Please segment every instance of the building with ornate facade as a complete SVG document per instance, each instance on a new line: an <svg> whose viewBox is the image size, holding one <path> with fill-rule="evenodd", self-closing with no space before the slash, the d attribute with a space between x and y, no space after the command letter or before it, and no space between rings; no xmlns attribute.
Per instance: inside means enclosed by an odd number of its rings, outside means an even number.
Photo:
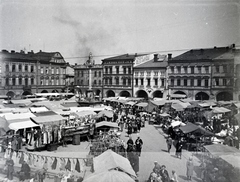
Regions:
<svg viewBox="0 0 240 182"><path fill-rule="evenodd" d="M75 90L80 97L85 97L88 90L90 89L92 90L95 97L99 97L102 98L102 65L100 64L95 64L90 53L88 60L83 64L78 64L80 65L75 64L74 69L74 78ZM91 63L91 67L90 65L86 63Z"/></svg>
<svg viewBox="0 0 240 182"><path fill-rule="evenodd" d="M60 92L65 86L65 77L67 64L62 56L59 52L52 52L50 53L41 51L35 54L33 51L26 53L23 51L19 52L3 50L0 53L0 95L7 95L12 97L17 96L26 95L30 95L36 93L43 93Z"/></svg>
<svg viewBox="0 0 240 182"><path fill-rule="evenodd" d="M134 67L134 85L133 89L134 95L135 97L152 98L156 97L161 98L165 97L168 95L167 88L167 75L168 57L169 56L165 55L154 54L154 57L147 61L142 62L144 63L136 64Z"/></svg>
<svg viewBox="0 0 240 182"><path fill-rule="evenodd" d="M211 99L218 100L233 100L234 84L234 57L235 46L229 47L215 47L211 49L205 49L191 50L169 60L168 72L169 78L169 88L171 94L185 94L186 96L195 100L207 100Z"/></svg>
<svg viewBox="0 0 240 182"><path fill-rule="evenodd" d="M234 85L233 96L233 100L238 101L240 101L240 51L239 49L235 49L237 50L234 50Z"/></svg>

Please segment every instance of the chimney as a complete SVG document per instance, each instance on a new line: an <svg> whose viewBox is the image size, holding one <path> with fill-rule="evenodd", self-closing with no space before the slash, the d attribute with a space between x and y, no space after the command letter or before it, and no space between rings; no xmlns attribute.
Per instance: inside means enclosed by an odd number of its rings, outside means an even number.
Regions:
<svg viewBox="0 0 240 182"><path fill-rule="evenodd" d="M159 58L158 54L154 54L154 62L157 62Z"/></svg>
<svg viewBox="0 0 240 182"><path fill-rule="evenodd" d="M168 54L168 60L171 60L172 58L172 54Z"/></svg>
<svg viewBox="0 0 240 182"><path fill-rule="evenodd" d="M42 52L42 50L38 51L41 52Z"/></svg>
<svg viewBox="0 0 240 182"><path fill-rule="evenodd" d="M34 53L33 49L32 51L31 49L31 53Z"/></svg>
<svg viewBox="0 0 240 182"><path fill-rule="evenodd" d="M11 53L15 53L15 51L13 50L11 50Z"/></svg>
<svg viewBox="0 0 240 182"><path fill-rule="evenodd" d="M3 48L2 52L7 53L8 53L8 51L4 49Z"/></svg>
<svg viewBox="0 0 240 182"><path fill-rule="evenodd" d="M193 50L191 48L190 53L193 53Z"/></svg>
<svg viewBox="0 0 240 182"><path fill-rule="evenodd" d="M214 49L217 49L216 45L215 47L214 45Z"/></svg>
<svg viewBox="0 0 240 182"><path fill-rule="evenodd" d="M235 44L232 44L232 48L235 48Z"/></svg>

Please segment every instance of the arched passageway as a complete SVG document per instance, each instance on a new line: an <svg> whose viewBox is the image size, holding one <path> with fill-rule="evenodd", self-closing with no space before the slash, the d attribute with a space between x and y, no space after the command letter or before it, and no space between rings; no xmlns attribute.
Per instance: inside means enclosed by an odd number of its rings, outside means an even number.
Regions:
<svg viewBox="0 0 240 182"><path fill-rule="evenodd" d="M115 97L115 93L111 90L109 90L106 92L106 96L109 97Z"/></svg>
<svg viewBox="0 0 240 182"><path fill-rule="evenodd" d="M233 100L233 94L232 94L228 92L221 92L219 93L218 93L216 97L217 101L228 101Z"/></svg>
<svg viewBox="0 0 240 182"><path fill-rule="evenodd" d="M6 95L9 97L13 98L15 94L13 91L8 91Z"/></svg>
<svg viewBox="0 0 240 182"><path fill-rule="evenodd" d="M147 92L143 90L139 90L138 92L137 90L136 96L139 98L148 98L148 96Z"/></svg>
<svg viewBox="0 0 240 182"><path fill-rule="evenodd" d="M209 100L209 95L207 93L203 92L198 92L195 96L195 100Z"/></svg>
<svg viewBox="0 0 240 182"><path fill-rule="evenodd" d="M48 91L46 90L44 90L40 93L48 93Z"/></svg>
<svg viewBox="0 0 240 182"><path fill-rule="evenodd" d="M100 90L96 90L96 92L95 92L97 96L100 96L101 92Z"/></svg>
<svg viewBox="0 0 240 182"><path fill-rule="evenodd" d="M161 91L157 90L158 91L154 91L152 95L154 99L155 97L158 98L162 98L163 97L163 93Z"/></svg>
<svg viewBox="0 0 240 182"><path fill-rule="evenodd" d="M174 92L174 94L176 94L187 95L182 91L178 91Z"/></svg>
<svg viewBox="0 0 240 182"><path fill-rule="evenodd" d="M127 91L121 91L119 94L120 97L130 97L132 95Z"/></svg>

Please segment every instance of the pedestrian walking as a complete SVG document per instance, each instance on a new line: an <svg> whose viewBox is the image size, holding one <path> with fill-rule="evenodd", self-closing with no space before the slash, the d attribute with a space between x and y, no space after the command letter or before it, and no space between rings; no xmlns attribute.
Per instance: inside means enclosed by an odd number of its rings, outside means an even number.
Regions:
<svg viewBox="0 0 240 182"><path fill-rule="evenodd" d="M143 143L142 138L141 140L140 136L138 136L135 142L136 148L136 153L137 151L139 158L141 156L141 152Z"/></svg>
<svg viewBox="0 0 240 182"><path fill-rule="evenodd" d="M178 141L176 145L176 157L181 159L182 148L183 146L181 141Z"/></svg>
<svg viewBox="0 0 240 182"><path fill-rule="evenodd" d="M178 179L176 172L173 170L172 171L172 177L170 181L171 182L179 182Z"/></svg>
<svg viewBox="0 0 240 182"><path fill-rule="evenodd" d="M166 169L166 166L164 165L162 165L160 173L162 181L163 182L169 182L170 180L168 172Z"/></svg>
<svg viewBox="0 0 240 182"><path fill-rule="evenodd" d="M131 136L130 136L128 141L127 142L127 152L128 152L132 151L134 147L134 143Z"/></svg>
<svg viewBox="0 0 240 182"><path fill-rule="evenodd" d="M192 157L191 156L187 162L186 166L187 170L186 173L188 180L191 180L193 173L193 167L194 169Z"/></svg>
<svg viewBox="0 0 240 182"><path fill-rule="evenodd" d="M169 136L166 141L167 145L167 149L169 153L170 152L172 145L173 142L171 137Z"/></svg>
<svg viewBox="0 0 240 182"><path fill-rule="evenodd" d="M19 180L22 181L27 180L25 179L30 179L30 166L25 162L27 161L23 161L21 168L21 170L19 172Z"/></svg>

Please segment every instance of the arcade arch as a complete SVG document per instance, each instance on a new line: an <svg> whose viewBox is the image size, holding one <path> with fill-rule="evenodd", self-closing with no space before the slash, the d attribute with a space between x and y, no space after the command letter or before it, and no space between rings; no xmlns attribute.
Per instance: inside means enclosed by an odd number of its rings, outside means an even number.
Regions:
<svg viewBox="0 0 240 182"><path fill-rule="evenodd" d="M233 100L233 94L228 92L219 92L216 96L216 100L219 101L228 101Z"/></svg>
<svg viewBox="0 0 240 182"><path fill-rule="evenodd" d="M209 95L207 93L203 92L198 92L195 96L195 100L209 100Z"/></svg>
<svg viewBox="0 0 240 182"><path fill-rule="evenodd" d="M163 93L159 90L157 90L152 93L153 99L154 97L159 98L163 98Z"/></svg>
<svg viewBox="0 0 240 182"><path fill-rule="evenodd" d="M141 98L148 98L148 96L147 92L143 90L140 90L136 92L136 97Z"/></svg>
<svg viewBox="0 0 240 182"><path fill-rule="evenodd" d="M115 95L114 91L110 90L109 89L106 93L106 96L109 97L115 97Z"/></svg>
<svg viewBox="0 0 240 182"><path fill-rule="evenodd" d="M127 91L121 91L119 94L120 97L130 97L132 95Z"/></svg>

